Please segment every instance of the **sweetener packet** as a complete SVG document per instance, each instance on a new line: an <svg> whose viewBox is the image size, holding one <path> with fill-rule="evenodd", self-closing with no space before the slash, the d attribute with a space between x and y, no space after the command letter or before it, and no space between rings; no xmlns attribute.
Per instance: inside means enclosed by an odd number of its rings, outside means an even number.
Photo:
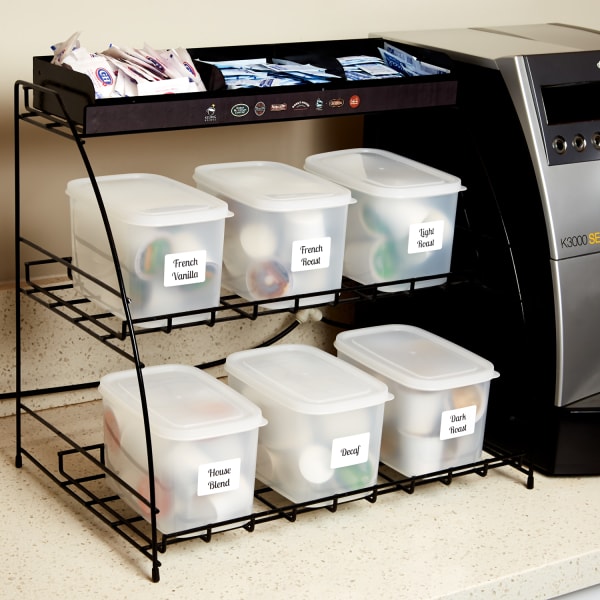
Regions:
<svg viewBox="0 0 600 600"><path fill-rule="evenodd" d="M187 49L180 47L174 50L175 54L193 82L195 83L198 91L206 91L205 85L200 75L193 65L193 61Z"/></svg>
<svg viewBox="0 0 600 600"><path fill-rule="evenodd" d="M121 68L128 70L137 81L140 78L149 81L154 81L164 79L164 75L158 72L152 64L145 60L141 60L137 57L113 44L102 53L106 56L109 57Z"/></svg>
<svg viewBox="0 0 600 600"><path fill-rule="evenodd" d="M80 32L75 32L65 41L54 44L50 47L53 52L53 57L51 64L59 65L63 64L64 58L74 50L79 48L80 46L79 38Z"/></svg>
<svg viewBox="0 0 600 600"><path fill-rule="evenodd" d="M92 82L94 89L96 99L110 98L113 94L117 76L116 71L111 63L104 56L94 53L90 53L84 48L78 47L63 55L61 64L73 70L87 75Z"/></svg>
<svg viewBox="0 0 600 600"><path fill-rule="evenodd" d="M162 71L167 78L174 79L186 78L194 86L186 86L189 91L206 91L206 88L199 74L193 65L193 62L187 50L182 48L162 50L157 50L145 44L143 50L147 59L155 64L156 68Z"/></svg>

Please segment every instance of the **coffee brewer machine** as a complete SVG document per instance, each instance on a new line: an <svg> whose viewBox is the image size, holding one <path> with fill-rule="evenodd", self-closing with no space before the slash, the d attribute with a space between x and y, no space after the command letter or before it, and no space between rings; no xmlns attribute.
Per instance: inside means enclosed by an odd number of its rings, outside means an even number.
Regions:
<svg viewBox="0 0 600 600"><path fill-rule="evenodd" d="M417 295L404 303L390 298L386 310L374 316L358 311L357 321L369 324L377 321L414 322L462 344L492 361L500 374L491 391L485 440L507 451L527 450L537 470L554 475L600 474L600 32L561 24L542 24L505 27L376 33L402 48L435 61L447 60L458 81L458 106L419 114L376 115L365 117L365 143L412 157L458 176L467 189L459 202L453 252L453 271L471 272L471 280L447 284L446 289Z"/></svg>

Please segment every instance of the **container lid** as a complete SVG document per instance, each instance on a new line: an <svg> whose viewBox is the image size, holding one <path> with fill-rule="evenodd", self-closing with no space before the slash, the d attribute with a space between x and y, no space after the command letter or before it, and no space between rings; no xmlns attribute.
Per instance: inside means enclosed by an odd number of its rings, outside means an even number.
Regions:
<svg viewBox="0 0 600 600"><path fill-rule="evenodd" d="M161 365L143 368L142 373L149 415L150 427L153 434L164 438L185 441L217 437L247 431L266 424L259 407L218 379L192 366L178 365ZM132 369L109 374L101 378L99 390L104 400L110 397L113 402L118 403L135 418L141 419L141 401L136 371Z"/></svg>
<svg viewBox="0 0 600 600"><path fill-rule="evenodd" d="M256 209L265 211L278 212L294 211L308 209L321 209L347 205L354 202L349 190L328 180L283 163L264 161L247 161L204 165L198 166L194 172L194 180L199 187L221 198L232 199Z"/></svg>
<svg viewBox="0 0 600 600"><path fill-rule="evenodd" d="M228 356L225 367L227 372L253 388L261 395L271 398L287 408L299 413L315 415L333 414L367 407L383 403L391 398L386 384L354 366L322 350L303 344L283 344L237 352Z"/></svg>
<svg viewBox="0 0 600 600"><path fill-rule="evenodd" d="M425 391L435 391L466 386L490 380L499 376L494 370L492 363L458 345L417 327L392 324L345 331L338 334L334 343L336 349L355 361L380 374L407 387Z"/></svg>
<svg viewBox="0 0 600 600"><path fill-rule="evenodd" d="M387 151L367 148L358 148L311 155L306 158L304 168L308 171L324 177L356 191L374 196L393 197L397 198L435 196L455 193L464 189L459 178L399 155Z"/></svg>
<svg viewBox="0 0 600 600"><path fill-rule="evenodd" d="M102 199L108 212L111 217L117 216L121 221L142 226L151 226L155 227L177 225L221 219L232 215L225 202L194 187L160 175L138 173L104 176L96 178ZM66 192L69 197L96 203L96 198L91 181L87 178L68 181Z"/></svg>

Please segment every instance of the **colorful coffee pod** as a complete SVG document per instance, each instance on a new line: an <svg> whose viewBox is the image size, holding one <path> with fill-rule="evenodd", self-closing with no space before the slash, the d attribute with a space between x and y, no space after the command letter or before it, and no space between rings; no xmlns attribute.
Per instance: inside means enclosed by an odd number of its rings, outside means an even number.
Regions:
<svg viewBox="0 0 600 600"><path fill-rule="evenodd" d="M172 252L172 241L167 237L158 237L140 248L134 260L134 271L137 277L144 279L152 279L156 277L162 277L164 270L164 260L166 255Z"/></svg>
<svg viewBox="0 0 600 600"><path fill-rule="evenodd" d="M472 405L476 406L476 420L479 420L484 413L487 405L485 401L484 392L481 384L473 384L475 385L466 386L453 389L451 395L451 404L453 408L464 408Z"/></svg>
<svg viewBox="0 0 600 600"><path fill-rule="evenodd" d="M269 260L251 264L248 269L246 275L246 282L247 288L252 297L256 299L266 299L277 298L286 295L290 289L292 280L291 273L280 262L273 260Z"/></svg>
<svg viewBox="0 0 600 600"><path fill-rule="evenodd" d="M340 467L335 470L335 474L336 480L344 491L350 491L360 489L374 485L377 475L377 467L378 461L370 456L368 461L355 465Z"/></svg>
<svg viewBox="0 0 600 600"><path fill-rule="evenodd" d="M115 461L120 454L121 448L121 433L119 424L114 412L110 407L105 407L103 413L103 424L104 438L105 452Z"/></svg>
<svg viewBox="0 0 600 600"><path fill-rule="evenodd" d="M373 250L371 257L371 268L376 281L388 281L400 278L398 274L401 270L398 265L402 259L394 241L389 239L376 245Z"/></svg>
<svg viewBox="0 0 600 600"><path fill-rule="evenodd" d="M170 528L167 524L174 506L175 498L173 491L163 484L159 478L154 478L155 501L156 507L159 511L157 518L157 526L164 533L170 533ZM133 487L144 498L149 501L150 499L150 491L149 478L147 473L141 473L139 478ZM138 511L145 519L150 520L151 514L150 506L143 501L136 497L135 501Z"/></svg>

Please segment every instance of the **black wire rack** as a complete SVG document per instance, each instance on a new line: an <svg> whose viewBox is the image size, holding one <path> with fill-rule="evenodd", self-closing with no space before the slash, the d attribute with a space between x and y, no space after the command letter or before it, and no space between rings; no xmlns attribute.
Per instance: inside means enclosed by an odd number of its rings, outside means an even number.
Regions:
<svg viewBox="0 0 600 600"><path fill-rule="evenodd" d="M269 307L269 301L251 302L233 295L222 297L218 306L195 313L166 314L143 320L132 319L113 235L91 164L84 146L85 137L131 132L105 130L100 134L87 134L88 123L72 119L65 99L77 94L59 87L17 80L14 91L15 173L15 259L16 287L19 292L16 304L16 466L21 468L24 456L63 490L144 555L152 562L152 581L159 581L160 554L164 553L169 545L196 538L209 542L216 533L224 529L243 529L251 533L262 523L278 520L294 523L304 513L319 510L336 511L341 503L364 500L374 505L379 496L396 492L413 493L418 487L436 482L449 486L458 477L473 475L484 477L493 469L509 467L524 475L527 489L534 488L533 470L525 454L506 454L496 448L485 447L490 458L436 472L408 478L381 464L376 484L367 488L301 503L292 503L258 482L254 494L258 510L243 517L165 535L158 531L156 524L157 513L153 471L153 456L141 358L137 346L137 336L159 332L168 333L179 328L200 325L212 327L219 323L239 319L251 320L282 312L294 314L306 306L311 294L292 296L292 308ZM146 443L150 489L146 499L109 469L105 463L103 443L81 445L27 403L26 397L57 392L81 386L26 390L22 388L21 297L29 297L85 332L90 336L133 362L137 373ZM21 150L20 127L22 123L31 124L74 141L93 187L108 240L117 278L118 289L109 288L106 283L78 270L69 257L57 256L21 234ZM457 84L450 77L424 82L402 82L392 95L386 95L388 105L377 104L377 110L394 110L400 105L416 106L451 102ZM119 319L76 294L71 281L73 270L121 298L125 319ZM377 285L361 285L345 279L339 289L320 291L319 295L334 297L325 304L330 306L367 301L376 302L382 294ZM25 443L24 428L32 420L56 437L61 446L56 455L56 464L50 465ZM148 521L130 510L105 482L111 476L149 508ZM52 284L36 275L49 266L63 268L65 273ZM41 258L26 262L24 282L20 277L23 246L35 251ZM433 277L447 277L448 287L473 274L445 273ZM409 289L400 293L412 293L419 282L433 276L385 283L406 283ZM143 107L145 115L150 107L146 104L127 103L120 108L129 114ZM100 116L106 111L111 118L121 106L120 105L94 106ZM52 112L39 107L41 99L53 107ZM192 317L184 325L175 320L180 316ZM146 131L162 129L154 123L148 123ZM130 348L123 347L123 341L130 343ZM98 385L92 381L82 386Z"/></svg>

